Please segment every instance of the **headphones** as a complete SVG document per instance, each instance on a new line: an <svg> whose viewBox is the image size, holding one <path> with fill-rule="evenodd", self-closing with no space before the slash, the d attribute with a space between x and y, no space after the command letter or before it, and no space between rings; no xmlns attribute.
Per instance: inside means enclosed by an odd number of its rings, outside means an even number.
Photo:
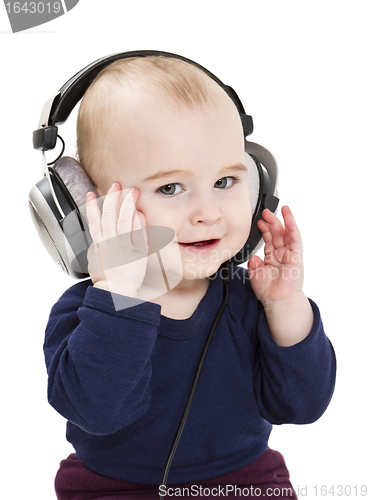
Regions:
<svg viewBox="0 0 369 500"><path fill-rule="evenodd" d="M30 190L29 197L30 211L37 231L49 254L62 270L73 278L80 279L88 277L87 251L92 242L88 227L88 223L85 211L85 197L88 191L96 192L93 184L76 160L72 158L63 156L65 143L58 133L58 127L65 122L98 73L111 63L121 59L136 57L159 56L179 59L200 69L219 85L229 96L238 110L245 137L245 161L248 168L248 173L253 214L251 230L246 244L228 263L240 264L248 260L262 245L262 236L256 224L262 216L262 212L266 207L275 213L279 201L276 195L277 173L277 165L271 153L260 145L246 141L246 137L253 132L253 121L251 116L247 115L239 98L234 90L220 81L216 76L200 65L184 57L171 53L147 50L119 53L98 59L81 70L68 80L52 98L47 101L41 114L38 129L33 132L33 148L42 151L42 162L43 178ZM49 164L46 161L45 151L53 150L59 137L63 146L62 151L58 158Z"/></svg>

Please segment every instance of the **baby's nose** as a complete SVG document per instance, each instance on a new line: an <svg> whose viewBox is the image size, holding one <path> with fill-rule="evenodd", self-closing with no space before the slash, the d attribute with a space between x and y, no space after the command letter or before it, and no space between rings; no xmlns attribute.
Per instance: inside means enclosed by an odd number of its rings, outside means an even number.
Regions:
<svg viewBox="0 0 369 500"><path fill-rule="evenodd" d="M222 216L219 204L219 200L214 196L209 196L205 197L198 197L194 202L191 213L191 224L198 224L211 225L216 223L220 220Z"/></svg>

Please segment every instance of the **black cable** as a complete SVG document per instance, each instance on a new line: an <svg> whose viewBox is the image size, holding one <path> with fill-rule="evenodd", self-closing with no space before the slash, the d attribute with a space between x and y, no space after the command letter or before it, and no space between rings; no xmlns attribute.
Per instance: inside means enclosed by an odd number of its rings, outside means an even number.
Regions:
<svg viewBox="0 0 369 500"><path fill-rule="evenodd" d="M211 327L205 344L201 356L194 379L186 405L170 451L167 460L160 485L166 485L172 461L174 457L180 438L188 416L198 383L204 362L213 337L214 333L227 302L228 298L228 285L230 277L230 265L227 261L224 266L221 267L219 271L223 281L223 300ZM159 500L161 500L165 497L159 492Z"/></svg>
<svg viewBox="0 0 369 500"><path fill-rule="evenodd" d="M62 149L59 155L56 159L49 163L47 163L48 166L53 164L58 160L60 159L63 154L65 150L65 143L61 136L59 135L56 136L61 140L62 144Z"/></svg>

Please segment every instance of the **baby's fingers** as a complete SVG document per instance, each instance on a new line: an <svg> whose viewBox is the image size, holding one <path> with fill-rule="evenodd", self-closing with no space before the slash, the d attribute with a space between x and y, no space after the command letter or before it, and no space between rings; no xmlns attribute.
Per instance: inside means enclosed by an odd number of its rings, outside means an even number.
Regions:
<svg viewBox="0 0 369 500"><path fill-rule="evenodd" d="M134 216L136 211L135 204L139 196L139 191L134 188L127 194L120 208L117 224L117 235L122 234L130 232L133 230L133 222Z"/></svg>
<svg viewBox="0 0 369 500"><path fill-rule="evenodd" d="M148 246L147 235L145 230L146 224L146 220L144 215L141 211L136 211L134 215L133 221L132 240L132 245L135 247L136 251L140 252L143 256L147 256L149 252L148 251Z"/></svg>
<svg viewBox="0 0 369 500"><path fill-rule="evenodd" d="M286 243L292 251L302 251L302 244L301 235L291 210L287 205L282 208L282 213L284 220L286 231Z"/></svg>
<svg viewBox="0 0 369 500"><path fill-rule="evenodd" d="M111 238L117 235L117 219L119 207L121 188L120 184L114 183L108 192L105 198L103 205L101 223L102 230L104 238Z"/></svg>
<svg viewBox="0 0 369 500"><path fill-rule="evenodd" d="M285 229L280 221L274 213L267 209L262 212L264 220L259 220L257 224L259 229L263 234L263 238L266 244L270 244L267 246L271 246L275 249L285 246Z"/></svg>
<svg viewBox="0 0 369 500"><path fill-rule="evenodd" d="M94 193L90 192L86 194L86 212L88 220L90 234L93 241L96 242L100 240L102 236L101 219L101 215L100 210L98 206L96 197Z"/></svg>

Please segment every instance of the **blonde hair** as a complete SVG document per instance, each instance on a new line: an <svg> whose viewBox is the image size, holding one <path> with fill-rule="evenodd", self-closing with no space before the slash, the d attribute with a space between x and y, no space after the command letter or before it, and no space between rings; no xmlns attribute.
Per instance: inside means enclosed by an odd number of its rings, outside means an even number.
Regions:
<svg viewBox="0 0 369 500"><path fill-rule="evenodd" d="M149 95L153 99L164 99L168 105L178 110L195 108L200 109L212 104L216 104L219 98L219 86L200 69L193 65L176 58L161 56L148 56L123 59L116 61L105 68L99 73L86 92L79 110L77 122L77 153L78 159L85 171L96 184L102 170L99 166L102 161L103 145L99 138L104 130L111 126L111 115L118 105L122 106L120 97L119 88L129 88L135 91Z"/></svg>

